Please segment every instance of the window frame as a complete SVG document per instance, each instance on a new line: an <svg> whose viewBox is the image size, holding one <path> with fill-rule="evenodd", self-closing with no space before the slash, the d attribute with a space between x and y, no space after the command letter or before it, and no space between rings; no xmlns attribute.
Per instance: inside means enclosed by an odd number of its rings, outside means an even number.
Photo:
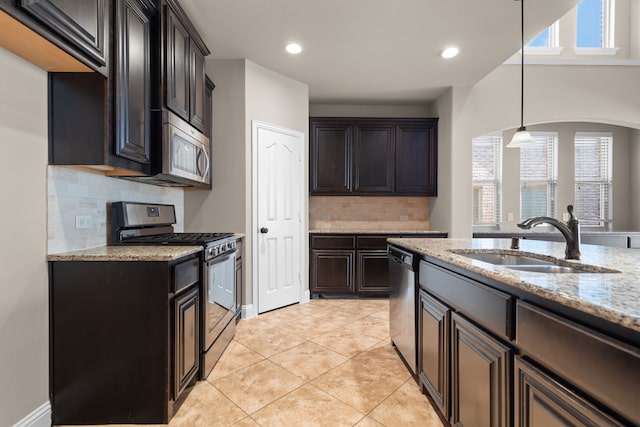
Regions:
<svg viewBox="0 0 640 427"><path fill-rule="evenodd" d="M615 47L615 0L602 0L602 27L601 31L602 45L599 47L578 47L577 44L578 35L580 28L580 23L578 17L578 4L576 7L576 45L574 48L576 55L615 55L620 49Z"/></svg>
<svg viewBox="0 0 640 427"><path fill-rule="evenodd" d="M560 47L559 27L560 29L560 20L557 20L543 31L547 31L549 35L549 46L529 46L528 44L524 46L524 53L527 55L560 55L565 47ZM538 35L528 42L530 43L538 37L542 32Z"/></svg>

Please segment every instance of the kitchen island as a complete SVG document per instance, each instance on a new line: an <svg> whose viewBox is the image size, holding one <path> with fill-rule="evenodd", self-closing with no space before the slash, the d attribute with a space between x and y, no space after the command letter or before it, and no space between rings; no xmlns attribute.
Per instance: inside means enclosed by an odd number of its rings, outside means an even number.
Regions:
<svg viewBox="0 0 640 427"><path fill-rule="evenodd" d="M640 411L637 399L640 393L640 255L633 251L609 247L582 245L581 261L564 261L564 243L525 240L520 242L520 250L510 250L511 241L504 239L389 239L390 244L414 254L418 289L417 365L420 387L429 395L445 421L452 424L545 426L550 425L640 425ZM528 255L541 263L552 261L571 273L555 274L521 270L468 257L478 254L492 254L497 258L510 255L516 260Z"/></svg>

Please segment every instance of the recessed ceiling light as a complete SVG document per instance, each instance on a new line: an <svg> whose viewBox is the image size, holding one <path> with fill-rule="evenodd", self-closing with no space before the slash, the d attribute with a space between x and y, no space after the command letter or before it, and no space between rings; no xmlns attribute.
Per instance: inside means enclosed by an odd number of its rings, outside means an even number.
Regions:
<svg viewBox="0 0 640 427"><path fill-rule="evenodd" d="M441 57L445 59L449 59L454 57L458 55L459 51L460 50L456 47L449 47L445 49L441 52Z"/></svg>
<svg viewBox="0 0 640 427"><path fill-rule="evenodd" d="M286 46L286 51L291 54L298 54L302 52L302 48L299 44L295 43L291 43Z"/></svg>

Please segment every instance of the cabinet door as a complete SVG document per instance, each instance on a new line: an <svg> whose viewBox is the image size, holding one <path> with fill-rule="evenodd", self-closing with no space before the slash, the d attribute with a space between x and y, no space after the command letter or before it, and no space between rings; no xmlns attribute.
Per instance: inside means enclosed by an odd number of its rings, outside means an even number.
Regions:
<svg viewBox="0 0 640 427"><path fill-rule="evenodd" d="M141 163L149 164L150 128L150 77L151 73L150 64L150 16L154 12L153 5L146 0L116 0L116 38L117 42L116 57L115 112L115 155Z"/></svg>
<svg viewBox="0 0 640 427"><path fill-rule="evenodd" d="M182 392L189 384L199 370L199 287L195 288L183 295L176 297L174 304L175 315L174 324L175 361L174 372L175 381L174 386L174 400L178 398Z"/></svg>
<svg viewBox="0 0 640 427"><path fill-rule="evenodd" d="M166 97L167 107L188 122L190 118L189 110L190 102L189 96L190 86L190 39L187 30L172 10L166 5L166 49L165 53L166 75Z"/></svg>
<svg viewBox="0 0 640 427"><path fill-rule="evenodd" d="M396 178L396 183L395 187L396 193L403 194L437 196L437 121L433 123L427 124L398 124L396 131Z"/></svg>
<svg viewBox="0 0 640 427"><path fill-rule="evenodd" d="M451 421L452 425L468 426L505 427L509 426L511 421L510 400L512 386L510 378L512 359L512 351L507 347L454 312L451 317L451 378L452 406Z"/></svg>
<svg viewBox="0 0 640 427"><path fill-rule="evenodd" d="M560 383L547 375L520 357L515 357L514 425L518 427L540 427L583 426L599 427L604 426L619 426L624 425L613 419Z"/></svg>
<svg viewBox="0 0 640 427"><path fill-rule="evenodd" d="M201 131L205 133L205 116L206 112L205 103L206 92L205 83L205 65L204 56L194 43L190 43L190 83L189 98L190 102L189 115L189 120L192 125Z"/></svg>
<svg viewBox="0 0 640 427"><path fill-rule="evenodd" d="M312 121L310 132L310 190L312 194L348 194L352 192L351 177L352 147L353 133L353 125L348 122Z"/></svg>
<svg viewBox="0 0 640 427"><path fill-rule="evenodd" d="M389 259L386 250L357 250L357 293L360 295L389 295L390 284L389 275Z"/></svg>
<svg viewBox="0 0 640 427"><path fill-rule="evenodd" d="M354 182L353 191L359 193L392 193L394 189L394 174L395 164L394 160L395 144L394 125L386 123L359 123L356 128L356 134L354 150Z"/></svg>
<svg viewBox="0 0 640 427"><path fill-rule="evenodd" d="M90 59L101 66L106 64L105 44L106 34L106 22L108 10L108 0L21 0L22 6L69 42L78 47Z"/></svg>
<svg viewBox="0 0 640 427"><path fill-rule="evenodd" d="M332 293L345 294L351 294L354 290L354 272L355 250L312 250L310 264L310 292L313 294Z"/></svg>
<svg viewBox="0 0 640 427"><path fill-rule="evenodd" d="M444 416L448 419L450 414L449 379L450 316L451 310L429 294L421 290L419 294L420 304L418 334L418 366L420 385L426 389Z"/></svg>
<svg viewBox="0 0 640 427"><path fill-rule="evenodd" d="M205 91L204 106L205 110L204 117L204 134L208 137L211 145L212 139L213 124L212 121L212 110L213 106L212 104L213 98L212 100L213 91L215 87L214 83L210 80L208 76L205 76Z"/></svg>

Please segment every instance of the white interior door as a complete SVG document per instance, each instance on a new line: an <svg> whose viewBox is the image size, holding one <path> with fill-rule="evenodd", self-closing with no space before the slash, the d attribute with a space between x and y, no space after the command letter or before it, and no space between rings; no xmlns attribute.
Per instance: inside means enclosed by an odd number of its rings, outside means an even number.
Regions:
<svg viewBox="0 0 640 427"><path fill-rule="evenodd" d="M258 313L264 312L295 303L300 301L302 281L303 243L304 176L303 159L304 137L302 133L279 127L253 122L253 145L257 155L257 182L253 190L257 192L257 228L254 232L257 249L257 275L253 279L258 281Z"/></svg>

